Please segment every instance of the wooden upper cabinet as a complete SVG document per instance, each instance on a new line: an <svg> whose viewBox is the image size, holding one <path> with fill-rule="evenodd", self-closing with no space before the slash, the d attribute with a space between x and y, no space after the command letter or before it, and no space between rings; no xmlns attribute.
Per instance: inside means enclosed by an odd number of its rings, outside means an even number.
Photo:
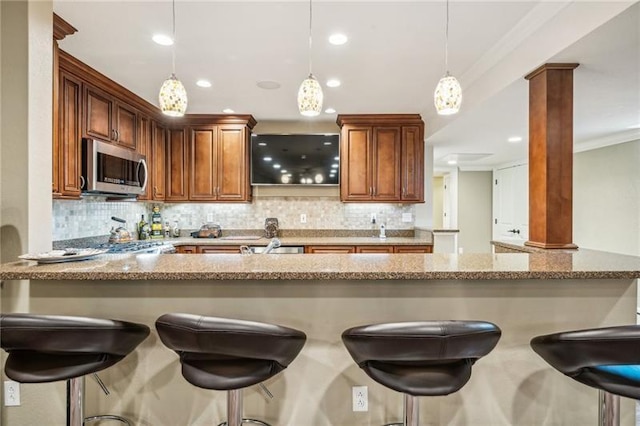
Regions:
<svg viewBox="0 0 640 426"><path fill-rule="evenodd" d="M87 85L85 91L85 123L84 132L86 136L93 137L108 141L115 139L115 133L111 123L113 106L113 102L111 97L100 90Z"/></svg>
<svg viewBox="0 0 640 426"><path fill-rule="evenodd" d="M135 150L137 147L137 115L135 109L121 103L117 103L115 106L115 124L116 144Z"/></svg>
<svg viewBox="0 0 640 426"><path fill-rule="evenodd" d="M164 200L166 192L165 172L166 166L166 155L167 129L163 126L156 122L152 122L152 132L151 161L148 162L150 169L151 177L148 183L151 187L152 197L153 200Z"/></svg>
<svg viewBox="0 0 640 426"><path fill-rule="evenodd" d="M191 167L189 192L191 200L206 201L215 200L217 192L217 140L218 130L217 126L203 126L190 129L190 141L191 145L190 160Z"/></svg>
<svg viewBox="0 0 640 426"><path fill-rule="evenodd" d="M371 200L372 194L371 171L371 135L372 131L371 127L362 127L346 125L342 128L341 135L341 181L340 188L342 201L367 201Z"/></svg>
<svg viewBox="0 0 640 426"><path fill-rule="evenodd" d="M59 75L59 96L58 115L59 123L58 130L59 134L58 143L58 160L54 165L54 173L58 179L58 192L55 196L79 198L81 191L81 114L82 84L80 80L71 74L61 71Z"/></svg>
<svg viewBox="0 0 640 426"><path fill-rule="evenodd" d="M341 202L424 202L424 149L423 144L424 124L418 114L366 114L364 115L339 115L337 121L341 129Z"/></svg>
<svg viewBox="0 0 640 426"><path fill-rule="evenodd" d="M190 130L189 199L195 201L232 201L241 202L250 200L248 136L248 131L245 125L225 124L213 125L192 126Z"/></svg>
<svg viewBox="0 0 640 426"><path fill-rule="evenodd" d="M170 129L167 143L167 164L165 176L166 180L166 190L165 201L185 201L189 199L188 182L189 167L188 166L188 148L187 139L185 136L185 130L181 129Z"/></svg>
<svg viewBox="0 0 640 426"><path fill-rule="evenodd" d="M373 130L372 152L373 150L372 167L372 200L379 201L397 201L400 197L400 165L401 131L400 127L374 127Z"/></svg>
<svg viewBox="0 0 640 426"><path fill-rule="evenodd" d="M424 147L422 129L418 126L406 126L402 128L401 169L401 201L424 202Z"/></svg>
<svg viewBox="0 0 640 426"><path fill-rule="evenodd" d="M248 141L247 132L244 126L234 125L225 125L219 127L218 133L217 186L217 197L218 201L248 201L250 192L249 173L249 162Z"/></svg>
<svg viewBox="0 0 640 426"><path fill-rule="evenodd" d="M137 141L138 137L137 126L137 114L136 109L118 100L104 91L85 84L84 136L91 137L117 144L132 149L137 149Z"/></svg>

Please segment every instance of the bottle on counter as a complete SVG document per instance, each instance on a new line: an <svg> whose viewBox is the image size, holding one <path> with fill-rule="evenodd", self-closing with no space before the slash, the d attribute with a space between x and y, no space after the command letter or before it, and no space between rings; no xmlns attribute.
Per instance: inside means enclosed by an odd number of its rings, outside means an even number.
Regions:
<svg viewBox="0 0 640 426"><path fill-rule="evenodd" d="M149 227L147 223L144 219L144 215L143 214L140 221L138 224L138 239L141 240L145 240L149 239Z"/></svg>
<svg viewBox="0 0 640 426"><path fill-rule="evenodd" d="M180 237L180 231L179 227L178 222L177 220L174 220L171 234L173 235L171 236L176 238Z"/></svg>
<svg viewBox="0 0 640 426"><path fill-rule="evenodd" d="M158 206L153 206L153 212L151 216L151 238L163 238L163 232L162 217L160 213L160 210Z"/></svg>
<svg viewBox="0 0 640 426"><path fill-rule="evenodd" d="M171 229L169 221L167 221L165 222L164 231L164 237L166 238L170 238L171 236Z"/></svg>

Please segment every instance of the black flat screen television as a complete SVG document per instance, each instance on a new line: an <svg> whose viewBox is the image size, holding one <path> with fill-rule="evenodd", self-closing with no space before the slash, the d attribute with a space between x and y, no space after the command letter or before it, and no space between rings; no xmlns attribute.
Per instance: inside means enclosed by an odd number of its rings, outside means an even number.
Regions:
<svg viewBox="0 0 640 426"><path fill-rule="evenodd" d="M340 173L339 164L339 134L263 134L251 136L251 185L338 185Z"/></svg>

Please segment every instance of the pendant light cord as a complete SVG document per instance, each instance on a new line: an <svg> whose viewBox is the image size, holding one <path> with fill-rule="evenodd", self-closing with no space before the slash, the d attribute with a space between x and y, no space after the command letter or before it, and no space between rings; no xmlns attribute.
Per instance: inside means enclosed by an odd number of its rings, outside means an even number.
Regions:
<svg viewBox="0 0 640 426"><path fill-rule="evenodd" d="M172 55L172 72L174 76L175 74L175 51L176 37L175 10L175 0L172 0L172 30L173 34Z"/></svg>
<svg viewBox="0 0 640 426"><path fill-rule="evenodd" d="M310 0L309 3L309 74L312 75L312 0Z"/></svg>
<svg viewBox="0 0 640 426"><path fill-rule="evenodd" d="M445 38L445 67L446 73L448 76L449 71L448 64L448 45L449 23L449 0L447 0L446 3L446 17Z"/></svg>

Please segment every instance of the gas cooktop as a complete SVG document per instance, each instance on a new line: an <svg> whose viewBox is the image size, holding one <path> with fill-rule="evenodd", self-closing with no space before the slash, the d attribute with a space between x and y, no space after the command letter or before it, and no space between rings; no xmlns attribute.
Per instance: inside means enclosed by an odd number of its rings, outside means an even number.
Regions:
<svg viewBox="0 0 640 426"><path fill-rule="evenodd" d="M94 247L98 249L108 249L107 254L138 253L170 253L176 251L173 245L164 241L148 241L146 240L138 241L134 241L123 243L102 243Z"/></svg>

